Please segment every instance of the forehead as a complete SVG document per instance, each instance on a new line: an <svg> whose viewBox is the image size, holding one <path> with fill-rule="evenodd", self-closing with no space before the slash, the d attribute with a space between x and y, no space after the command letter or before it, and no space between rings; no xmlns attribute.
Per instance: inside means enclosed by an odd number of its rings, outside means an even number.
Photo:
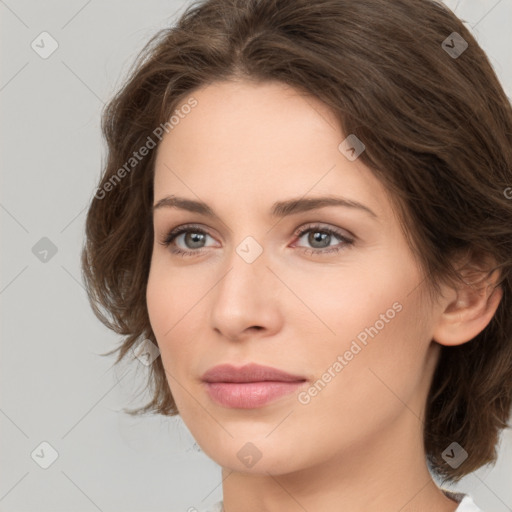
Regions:
<svg viewBox="0 0 512 512"><path fill-rule="evenodd" d="M313 136L317 139L324 138L326 147L330 143L335 145L340 136L335 117L326 106L316 98L304 94L280 82L268 82L258 83L244 80L216 82L197 90L176 107L178 112L192 95L198 104L186 115L182 115L179 123L171 129L162 142L159 152L188 151L195 159L214 156L218 159L222 154L226 159L235 154L238 161L245 155L253 161L258 160L269 154L282 160L287 149L294 149L292 153L286 154L290 159L304 147L302 143ZM330 132L330 141L326 139L326 131Z"/></svg>
<svg viewBox="0 0 512 512"><path fill-rule="evenodd" d="M192 96L198 104L185 115L180 116L180 120L163 138L158 148L155 170L155 196L172 193L190 196L194 194L214 201L231 196L235 190L238 197L260 204L268 197L268 202L290 197L338 192L346 196L357 196L357 200L374 202L376 196L382 196L383 188L370 171L360 160L350 161L340 152L339 145L345 138L334 113L318 99L279 82L226 81L211 84L194 91L181 104L185 104ZM374 203L374 211L380 208Z"/></svg>

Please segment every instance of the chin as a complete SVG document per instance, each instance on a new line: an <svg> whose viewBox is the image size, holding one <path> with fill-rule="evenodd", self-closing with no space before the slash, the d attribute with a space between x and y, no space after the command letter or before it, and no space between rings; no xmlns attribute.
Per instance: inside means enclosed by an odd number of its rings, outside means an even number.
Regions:
<svg viewBox="0 0 512 512"><path fill-rule="evenodd" d="M275 475L288 473L298 470L301 463L294 458L297 456L296 443L292 442L289 437L285 439L276 435L273 439L267 437L268 429L263 433L257 436L253 435L246 435L242 432L228 429L233 436L223 435L221 440L216 440L207 434L205 439L196 438L204 453L222 467L233 471L264 475L270 473Z"/></svg>

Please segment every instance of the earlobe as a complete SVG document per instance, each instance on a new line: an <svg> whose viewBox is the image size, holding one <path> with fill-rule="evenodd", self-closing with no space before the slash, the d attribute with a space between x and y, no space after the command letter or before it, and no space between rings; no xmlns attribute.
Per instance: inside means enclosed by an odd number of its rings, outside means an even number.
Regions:
<svg viewBox="0 0 512 512"><path fill-rule="evenodd" d="M460 285L446 302L445 308L440 315L439 319L433 334L433 340L442 345L451 346L459 345L469 341L475 337L487 327L496 312L502 297L503 292L497 281L500 272L495 271L486 279L475 284L466 282Z"/></svg>

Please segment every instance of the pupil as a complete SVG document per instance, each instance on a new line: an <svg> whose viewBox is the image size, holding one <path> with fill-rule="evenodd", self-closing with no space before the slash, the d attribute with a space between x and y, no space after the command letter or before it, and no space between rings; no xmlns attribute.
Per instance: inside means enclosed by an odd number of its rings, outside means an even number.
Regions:
<svg viewBox="0 0 512 512"><path fill-rule="evenodd" d="M320 242L324 241L330 237L330 235L326 233L317 232L313 232L310 234L310 238L309 242L312 246L317 247L314 245L318 242L322 243Z"/></svg>
<svg viewBox="0 0 512 512"><path fill-rule="evenodd" d="M204 235L200 233L194 233L190 234L190 232L187 236L192 240L190 246L191 244L193 248L197 248L194 244L198 243L200 248L201 241L202 243L204 236ZM187 245L189 245L188 242Z"/></svg>

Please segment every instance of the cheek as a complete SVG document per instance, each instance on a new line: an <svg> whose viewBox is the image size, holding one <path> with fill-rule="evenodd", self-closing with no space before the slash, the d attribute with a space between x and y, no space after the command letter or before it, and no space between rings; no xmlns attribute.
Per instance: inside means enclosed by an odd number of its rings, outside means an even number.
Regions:
<svg viewBox="0 0 512 512"><path fill-rule="evenodd" d="M288 326L311 326L307 334L302 334L301 338L305 344L308 334L315 343L315 351L327 345L332 350L343 349L350 340L360 335L360 340L370 339L370 334L389 332L389 325L396 323L404 304L412 298L411 292L418 284L420 275L416 267L408 260L398 262L382 251L378 254L364 258L358 253L347 258L345 263L336 267L326 266L298 271L290 267L280 269L280 275L293 294L283 295L283 302L279 305Z"/></svg>
<svg viewBox="0 0 512 512"><path fill-rule="evenodd" d="M317 379L309 396L303 397L303 403L310 401L305 407L311 407L311 417L325 415L324 422L334 436L338 428L351 433L355 417L361 433L367 429L369 433L405 411L406 405L414 415L419 416L422 402L419 398L424 390L422 382L425 376L425 362L429 339L426 329L417 320L418 302L410 297L389 311L386 300L380 308L371 303L371 314L367 316L367 323L361 328L359 323L346 319L347 334L339 336L337 340L323 347L317 358ZM384 314L386 321L379 318L380 313Z"/></svg>
<svg viewBox="0 0 512 512"><path fill-rule="evenodd" d="M146 299L149 316L152 328L158 341L172 339L172 334L188 321L187 312L192 310L199 301L206 285L199 286L190 281L190 277L179 269L171 270L165 254L153 254L146 292ZM161 248L156 250L160 252Z"/></svg>
<svg viewBox="0 0 512 512"><path fill-rule="evenodd" d="M342 270L331 275L331 279L315 286L312 278L304 282L302 288L296 288L317 315L311 332L300 331L304 342L309 338L315 341L304 353L304 360L312 364L318 384L312 392L323 396L317 402L337 404L344 409L360 410L367 407L378 409L385 403L390 407L387 398L400 404L393 392L406 399L418 385L424 371L422 367L430 341L428 327L424 319L429 315L415 289L420 281L420 271L408 260L398 264L381 258L382 265L368 265ZM303 310L295 318L296 325L305 326ZM314 318L310 311L308 316Z"/></svg>
<svg viewBox="0 0 512 512"><path fill-rule="evenodd" d="M165 333L172 325L169 313L174 310L174 300L172 292L169 289L162 273L158 271L158 267L152 264L148 281L146 292L146 300L149 317L152 329L158 342L160 343Z"/></svg>
<svg viewBox="0 0 512 512"><path fill-rule="evenodd" d="M173 374L179 367L177 363L182 358L182 349L187 347L186 340L181 339L181 343L177 343L178 334L182 335L182 330L188 319L187 312L190 308L189 304L192 291L179 282L179 273L172 273L165 270L165 265L157 258L153 258L146 291L146 298L149 320L161 353L162 361L166 369Z"/></svg>
<svg viewBox="0 0 512 512"><path fill-rule="evenodd" d="M184 383L191 378L191 370L195 370L193 363L197 362L197 352L204 353L200 348L200 341L205 339L204 333L207 303L205 295L212 286L211 277L202 279L197 271L192 275L179 269L171 269L165 255L160 254L153 257L146 292L146 300L150 323L161 353L162 361L167 373L174 377L176 381L168 376L169 385L177 403L181 392L179 384L175 382Z"/></svg>
<svg viewBox="0 0 512 512"><path fill-rule="evenodd" d="M183 339L179 339L178 335L182 336L180 329L187 318L183 310L185 306L184 293L176 294L176 281L170 279L168 273L159 271L159 265L152 265L147 285L146 296L147 306L150 323L158 345L162 362L164 367L168 386L178 409L181 413L184 406L180 384L185 380L179 369L187 368L187 362L190 358L187 354L188 343Z"/></svg>

